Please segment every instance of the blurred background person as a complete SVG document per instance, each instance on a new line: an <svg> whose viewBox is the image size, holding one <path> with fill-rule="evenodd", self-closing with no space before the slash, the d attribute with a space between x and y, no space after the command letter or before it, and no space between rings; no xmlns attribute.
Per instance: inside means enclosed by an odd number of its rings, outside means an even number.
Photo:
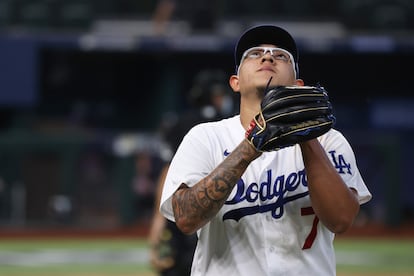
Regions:
<svg viewBox="0 0 414 276"><path fill-rule="evenodd" d="M190 128L199 123L225 118L231 115L235 112L233 103L232 92L229 90L226 75L222 70L205 70L198 73L195 78L188 98L190 108L186 111L176 117L168 115L161 124L160 129L161 137L169 146L171 152L175 152L185 134ZM165 165L160 174L158 181L152 223L149 235L149 240L151 247L151 253L150 258L152 267L162 276L181 276L190 275L191 266L193 255L197 240L196 234L192 235L185 235L176 227L175 223L166 219L160 213L158 208L164 181L170 160L166 160Z"/></svg>

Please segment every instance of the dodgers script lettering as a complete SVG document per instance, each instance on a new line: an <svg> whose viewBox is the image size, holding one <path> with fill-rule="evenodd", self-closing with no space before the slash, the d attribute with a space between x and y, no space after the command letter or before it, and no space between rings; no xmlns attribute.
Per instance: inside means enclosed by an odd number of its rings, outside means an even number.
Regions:
<svg viewBox="0 0 414 276"><path fill-rule="evenodd" d="M242 217L259 213L271 212L273 218L277 219L283 216L284 212L284 205L289 202L306 196L310 193L308 191L301 193L293 193L301 185L307 188L307 183L305 170L291 173L287 175L281 175L276 177L274 181L272 179L272 170L268 170L266 180L260 183L252 183L246 186L242 178L238 180L236 187L237 189L234 197L225 202L226 205L234 205L244 201L251 202L257 202L258 199L262 203L277 198L273 203L256 205L234 209L224 214L223 220L232 219L239 221ZM292 195L288 196L290 191Z"/></svg>

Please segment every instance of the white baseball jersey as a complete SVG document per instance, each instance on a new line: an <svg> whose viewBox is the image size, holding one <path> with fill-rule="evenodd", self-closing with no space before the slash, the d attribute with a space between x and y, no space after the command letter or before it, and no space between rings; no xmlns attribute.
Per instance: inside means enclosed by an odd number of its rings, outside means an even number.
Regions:
<svg viewBox="0 0 414 276"><path fill-rule="evenodd" d="M309 197L305 172L300 147L297 145L274 152L266 152L251 163L236 185L222 208L212 220L197 232L199 238L192 265L192 276L215 276L220 275L233 276L295 275L320 276L336 274L335 259L333 244L334 234L323 225L314 214ZM224 160L229 153L244 139L245 132L238 116L216 122L204 123L196 126L185 136L172 161L164 186L161 202L161 211L169 220L174 220L170 197L182 183L192 186L207 175ZM318 139L347 185L357 190L360 204L370 201L371 195L364 183L356 164L354 153L349 144L340 132L332 129Z"/></svg>

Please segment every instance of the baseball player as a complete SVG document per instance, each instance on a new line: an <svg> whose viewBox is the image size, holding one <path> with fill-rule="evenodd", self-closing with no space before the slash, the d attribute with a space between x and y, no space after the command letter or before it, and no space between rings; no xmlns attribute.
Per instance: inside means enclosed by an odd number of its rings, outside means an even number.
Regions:
<svg viewBox="0 0 414 276"><path fill-rule="evenodd" d="M181 231L188 234L197 232L198 242L192 265L192 275L208 276L291 275L319 276L336 274L333 242L335 234L344 232L351 226L362 204L370 200L371 196L359 172L353 151L346 139L340 132L332 128L335 121L327 93L322 87L305 86L304 81L298 78L298 53L295 41L286 30L272 25L260 25L247 30L238 40L235 49L236 74L229 78L230 87L240 95L240 114L220 121L200 124L191 129L183 139L171 163L164 185L160 208L165 217L175 222Z"/></svg>

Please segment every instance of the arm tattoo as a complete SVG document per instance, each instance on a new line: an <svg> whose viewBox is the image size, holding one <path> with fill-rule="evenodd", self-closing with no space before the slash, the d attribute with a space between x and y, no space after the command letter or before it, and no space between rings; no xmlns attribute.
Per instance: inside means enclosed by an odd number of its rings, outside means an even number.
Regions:
<svg viewBox="0 0 414 276"><path fill-rule="evenodd" d="M173 196L173 207L176 221L181 219L188 222L189 224L197 226L197 229L206 223L217 214L230 194L233 188L251 162L260 155L247 141L243 141L228 157L207 176L195 185L190 188L183 184Z"/></svg>

